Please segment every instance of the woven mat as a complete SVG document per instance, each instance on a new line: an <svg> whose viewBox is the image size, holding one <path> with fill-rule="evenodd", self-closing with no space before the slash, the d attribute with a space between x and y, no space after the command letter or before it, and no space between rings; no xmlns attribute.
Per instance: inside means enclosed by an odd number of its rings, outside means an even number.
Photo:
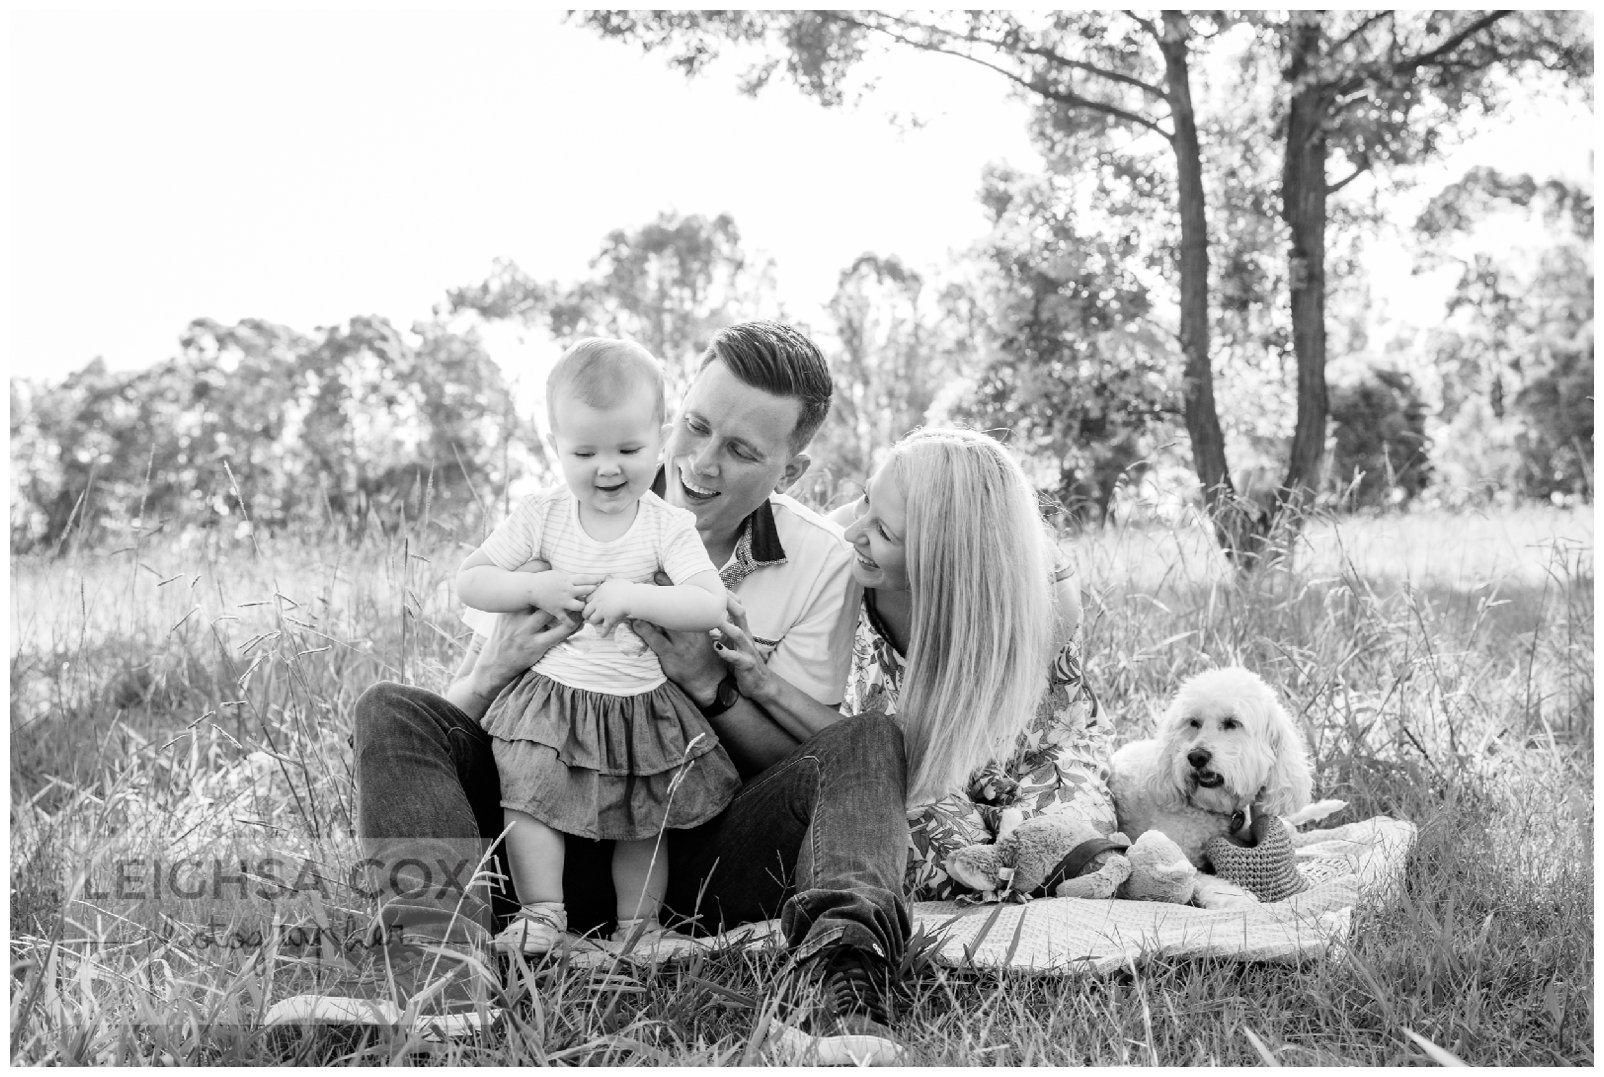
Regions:
<svg viewBox="0 0 1604 1077"><path fill-rule="evenodd" d="M1413 824L1384 816L1333 828L1294 834L1298 869L1311 884L1307 890L1284 901L1241 909L1211 910L1159 902L1050 898L1019 904L961 906L952 902L921 902L914 905L914 931L941 939L935 961L955 967L1024 969L1057 974L1103 974L1152 958L1214 957L1244 961L1289 963L1340 956L1358 906L1385 904L1396 896L1416 830ZM739 928L725 936L732 941L777 939L777 920Z"/></svg>

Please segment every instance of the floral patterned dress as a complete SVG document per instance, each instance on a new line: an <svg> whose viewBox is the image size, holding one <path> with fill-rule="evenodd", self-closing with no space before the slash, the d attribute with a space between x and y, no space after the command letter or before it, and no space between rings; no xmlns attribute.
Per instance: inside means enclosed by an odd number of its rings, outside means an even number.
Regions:
<svg viewBox="0 0 1604 1077"><path fill-rule="evenodd" d="M1108 786L1108 757L1112 748L1112 730L1081 674L1079 639L1067 643L1052 660L1048 690L1031 725L1017 738L1010 756L987 763L972 773L965 789L953 791L935 803L910 812L911 846L905 883L912 900L946 900L964 891L942 868L948 855L970 844L993 842L1003 808L1018 808L1025 818L1072 810L1109 835L1116 830L1115 808ZM895 650L873 604L873 591L867 591L859 623L845 709L853 715L880 710L895 719L905 666L904 657Z"/></svg>

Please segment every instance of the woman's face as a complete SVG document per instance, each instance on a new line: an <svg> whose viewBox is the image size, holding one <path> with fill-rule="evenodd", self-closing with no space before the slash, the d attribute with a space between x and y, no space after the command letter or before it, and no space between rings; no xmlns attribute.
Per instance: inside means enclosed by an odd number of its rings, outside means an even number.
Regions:
<svg viewBox="0 0 1604 1077"><path fill-rule="evenodd" d="M846 537L856 553L852 569L853 577L866 588L906 591L909 587L906 564L906 501L901 484L887 467L882 467L870 480L858 505L858 515L846 529Z"/></svg>

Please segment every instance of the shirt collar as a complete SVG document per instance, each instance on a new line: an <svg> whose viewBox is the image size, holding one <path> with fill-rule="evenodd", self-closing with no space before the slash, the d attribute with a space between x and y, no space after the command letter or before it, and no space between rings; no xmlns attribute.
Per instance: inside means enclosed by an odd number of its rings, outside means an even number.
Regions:
<svg viewBox="0 0 1604 1077"><path fill-rule="evenodd" d="M772 508L771 500L767 498L742 521L730 561L720 569L720 576L727 587L734 587L757 569L786 563L786 552L780 539ZM666 492L666 475L664 469L660 468L652 487L653 492L662 497Z"/></svg>

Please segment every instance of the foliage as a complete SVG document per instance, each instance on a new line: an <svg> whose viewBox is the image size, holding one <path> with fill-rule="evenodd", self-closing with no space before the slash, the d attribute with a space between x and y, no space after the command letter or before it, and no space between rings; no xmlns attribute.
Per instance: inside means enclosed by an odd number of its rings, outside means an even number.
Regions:
<svg viewBox="0 0 1604 1077"><path fill-rule="evenodd" d="M527 327L541 327L562 346L589 334L637 339L664 363L671 399L683 390L714 333L725 324L745 318L776 317L781 313L775 300L772 260L750 256L743 247L738 226L727 213L711 218L665 212L641 227L609 231L590 265L591 275L571 284L536 281L511 261L499 261L487 280L448 291L448 308L452 313L471 311L487 319L516 321Z"/></svg>
<svg viewBox="0 0 1604 1077"><path fill-rule="evenodd" d="M1426 432L1426 406L1417 385L1406 372L1372 367L1351 384L1334 386L1330 404L1334 439L1331 482L1342 493L1344 505L1353 508L1407 503L1419 495L1428 482L1431 470Z"/></svg>
<svg viewBox="0 0 1604 1077"><path fill-rule="evenodd" d="M727 51L752 58L737 82L752 94L781 74L828 107L859 99L875 85L877 57L895 48L946 55L992 70L1035 104L1033 131L1049 154L1119 132L1118 154L1171 194L1165 213L1178 222L1179 242L1172 245L1185 418L1197 473L1224 546L1248 566L1280 511L1319 486L1327 432L1326 327L1329 197L1380 166L1394 167L1427 159L1452 137L1458 122L1501 105L1499 74L1554 70L1575 81L1591 74L1591 23L1579 13L1427 12L1164 13L1158 20L1129 12L851 11L584 12L577 17L598 32L660 53L689 76L700 74ZM1209 230L1205 202L1221 197L1204 184L1204 160L1221 163L1200 137L1192 77L1203 61L1234 45L1239 53L1242 87L1231 104L1256 138L1227 148L1236 160L1280 157L1280 170L1228 169L1225 197L1259 222L1261 238L1276 234L1265 214L1274 201L1290 238L1283 286L1289 297L1288 343L1297 363L1295 416L1286 472L1269 512L1247 509L1235 498L1213 389L1211 243L1219 239L1220 216ZM1271 278L1249 262L1270 250L1261 240L1227 252L1223 305L1228 311L1245 312ZM1171 171L1153 168L1166 149L1172 156ZM1203 118L1203 132L1213 137L1221 126Z"/></svg>
<svg viewBox="0 0 1604 1077"><path fill-rule="evenodd" d="M925 423L938 396L974 362L977 311L969 288L957 281L935 286L896 257L864 253L842 272L828 308L834 340L824 342L834 385L830 417L813 442L809 454L838 481L863 482L885 450L906 432Z"/></svg>
<svg viewBox="0 0 1604 1077"><path fill-rule="evenodd" d="M1442 383L1441 417L1456 433L1452 465L1470 481L1481 481L1531 497L1591 496L1593 443L1593 202L1587 192L1560 181L1538 183L1530 176L1477 167L1439 193L1420 214L1415 230L1424 249L1420 268L1458 267L1443 323L1428 343Z"/></svg>
<svg viewBox="0 0 1604 1077"><path fill-rule="evenodd" d="M1148 318L1153 304L1140 270L1140 242L1126 220L1117 217L1111 227L1097 228L1096 219L1078 207L1121 204L1130 176L1107 162L1086 169L1075 183L1052 176L1030 178L1005 169L989 169L981 196L994 224L980 251L990 268L984 289L986 365L952 411L967 422L1011 431L1010 444L1028 458L1046 462L1051 476L1045 487L1076 519L1110 520L1115 489L1127 477L1139 476L1158 438L1178 414L1173 349Z"/></svg>
<svg viewBox="0 0 1604 1077"><path fill-rule="evenodd" d="M383 318L363 317L324 330L315 338L254 318L229 326L206 318L193 322L181 338L181 355L143 371L115 372L98 359L53 387L12 382L12 544L17 551L43 546L59 549L67 537L124 539L165 527L244 525L275 529L318 521L355 532L435 512L458 514L475 506L476 487L506 480L497 470L500 442L515 432L499 372L472 335L457 336L435 323L402 334Z"/></svg>

